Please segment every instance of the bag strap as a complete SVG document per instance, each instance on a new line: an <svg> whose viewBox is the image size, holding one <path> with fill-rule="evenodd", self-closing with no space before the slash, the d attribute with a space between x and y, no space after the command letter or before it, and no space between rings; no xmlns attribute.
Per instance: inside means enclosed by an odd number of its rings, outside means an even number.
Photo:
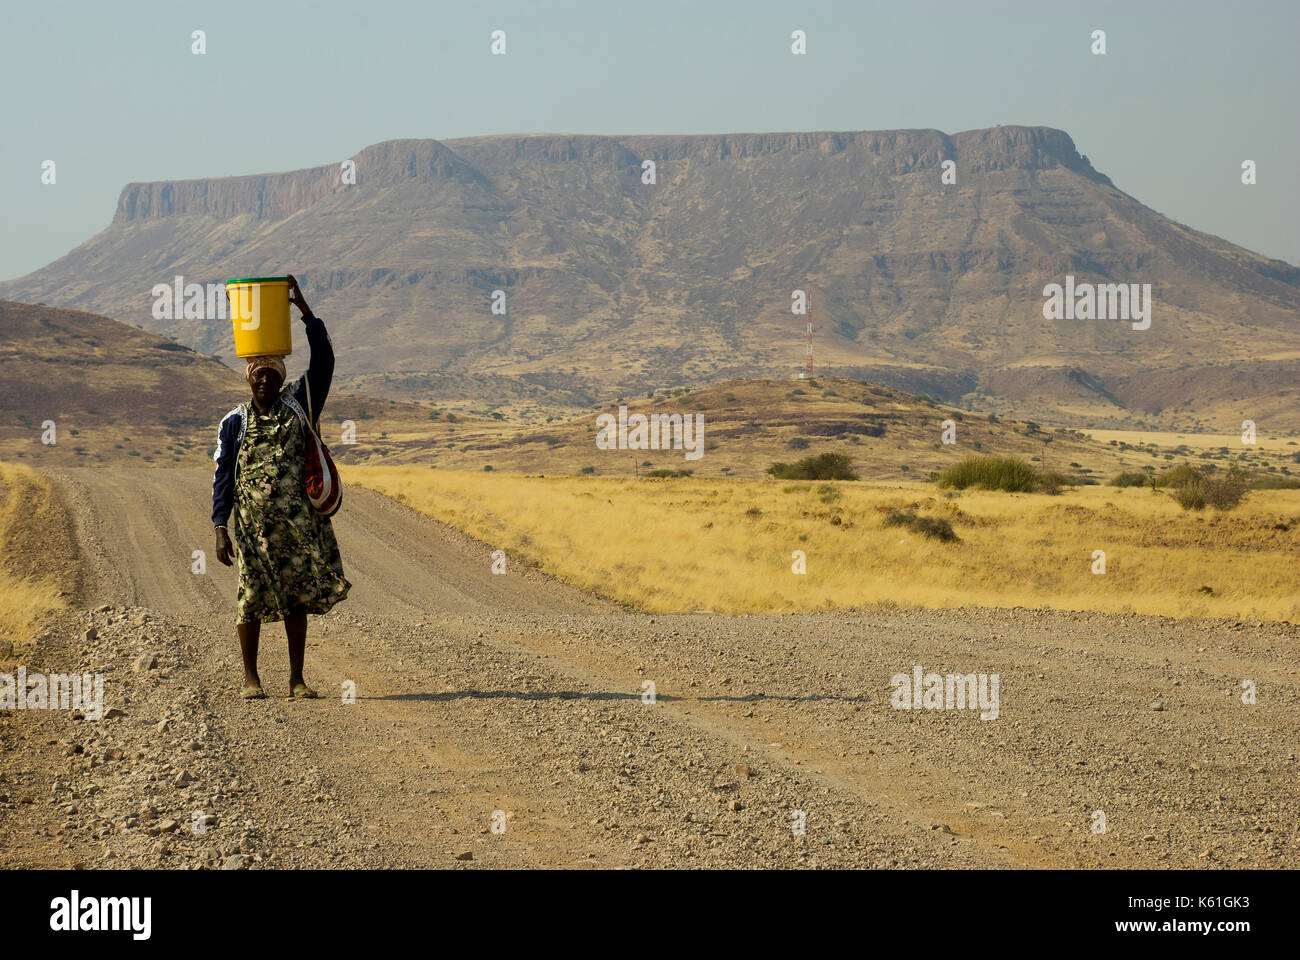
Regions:
<svg viewBox="0 0 1300 960"><path fill-rule="evenodd" d="M300 404L295 400L290 392L286 392L281 396L285 403L293 410L308 433L315 435L316 431L312 427Z"/></svg>
<svg viewBox="0 0 1300 960"><path fill-rule="evenodd" d="M281 397L284 401L294 412L307 432L318 438L318 434L307 415L292 395L291 389L282 392ZM248 413L248 404L239 404L238 408L240 419L240 423L235 442L237 446L242 446L242 441L246 432ZM310 390L308 386L307 396L310 410Z"/></svg>
<svg viewBox="0 0 1300 960"><path fill-rule="evenodd" d="M241 403L237 406L236 410L239 416L239 421L238 426L234 440L234 447L236 450L234 465L234 475L237 476L239 469L239 459L238 452L242 447L242 443L246 430L248 413L246 404Z"/></svg>
<svg viewBox="0 0 1300 960"><path fill-rule="evenodd" d="M303 379L307 404L307 413L309 422L312 424L314 430L319 434L319 427L313 407L310 390L310 379L304 374Z"/></svg>

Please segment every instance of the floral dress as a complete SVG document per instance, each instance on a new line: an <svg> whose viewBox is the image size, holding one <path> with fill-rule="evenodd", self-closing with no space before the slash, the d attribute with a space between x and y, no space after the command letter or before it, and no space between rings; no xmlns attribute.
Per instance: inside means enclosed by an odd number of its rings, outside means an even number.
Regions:
<svg viewBox="0 0 1300 960"><path fill-rule="evenodd" d="M305 437L297 415L280 397L271 413L264 415L248 403L246 430L239 449L236 473L233 536L239 563L237 622L278 621L298 607L311 614L324 614L346 597L351 585L343 573L341 557L330 520L313 512L304 488Z"/></svg>

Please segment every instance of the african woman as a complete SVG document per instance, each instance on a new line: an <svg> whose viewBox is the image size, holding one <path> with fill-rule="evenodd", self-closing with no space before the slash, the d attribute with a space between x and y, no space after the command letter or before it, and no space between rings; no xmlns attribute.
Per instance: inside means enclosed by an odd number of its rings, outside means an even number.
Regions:
<svg viewBox="0 0 1300 960"><path fill-rule="evenodd" d="M229 567L237 556L239 575L236 625L245 673L241 698L265 698L257 668L258 645L262 621L285 623L290 663L290 696L313 699L318 694L304 682L303 672L308 614L325 614L350 591L330 519L314 512L305 490L304 475L307 439L300 417L286 398L296 401L315 427L331 383L334 364L332 344L322 321L311 312L294 277L290 274L290 302L300 309L310 349L308 371L291 385L285 385L286 370L282 356L265 356L249 358L245 373L252 400L233 409L220 423L213 490L213 520L218 560Z"/></svg>

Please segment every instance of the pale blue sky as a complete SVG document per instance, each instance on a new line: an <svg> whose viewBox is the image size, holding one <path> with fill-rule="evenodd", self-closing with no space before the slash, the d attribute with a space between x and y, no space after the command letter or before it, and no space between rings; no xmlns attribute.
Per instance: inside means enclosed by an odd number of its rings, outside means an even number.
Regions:
<svg viewBox="0 0 1300 960"><path fill-rule="evenodd" d="M62 255L109 224L122 186L131 181L209 177L288 170L341 160L382 139L532 132L626 134L935 128L948 132L1011 123L1058 126L1122 189L1169 217L1271 256L1300 263L1300 204L1297 177L1300 3L1289 0L1210 2L790 2L679 0L487 3L387 2L40 2L7 4L0 25L0 279L22 275ZM1243 188L1238 175L1243 158L1257 161L1259 185ZM808 32L808 55L791 55L789 34L795 27ZM507 30L508 55L490 56L489 33ZM1093 29L1107 31L1107 56L1089 53ZM207 55L190 54L192 30L207 31ZM41 185L41 162L57 162L57 185Z"/></svg>

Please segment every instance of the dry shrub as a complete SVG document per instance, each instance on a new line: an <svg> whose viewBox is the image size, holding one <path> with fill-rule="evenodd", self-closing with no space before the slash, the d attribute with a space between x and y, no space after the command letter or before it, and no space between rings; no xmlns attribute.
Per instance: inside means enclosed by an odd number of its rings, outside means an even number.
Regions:
<svg viewBox="0 0 1300 960"><path fill-rule="evenodd" d="M885 526L903 526L912 532L945 542L958 542L960 538L956 535L949 521L943 518L926 516L919 516L914 512L895 509L891 509L886 515L883 521Z"/></svg>
<svg viewBox="0 0 1300 960"><path fill-rule="evenodd" d="M1157 485L1162 485L1159 480L1177 472L1176 478L1163 485L1176 487L1175 499L1184 510L1201 510L1208 506L1223 511L1231 510L1237 507L1251 488L1251 480L1247 473L1234 463L1220 476L1206 474L1187 465L1170 470L1157 479Z"/></svg>

